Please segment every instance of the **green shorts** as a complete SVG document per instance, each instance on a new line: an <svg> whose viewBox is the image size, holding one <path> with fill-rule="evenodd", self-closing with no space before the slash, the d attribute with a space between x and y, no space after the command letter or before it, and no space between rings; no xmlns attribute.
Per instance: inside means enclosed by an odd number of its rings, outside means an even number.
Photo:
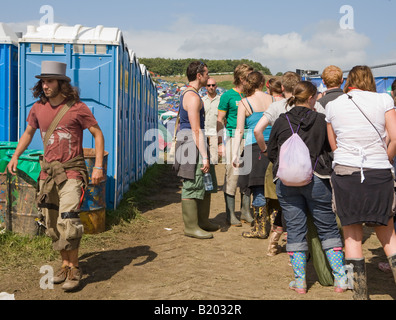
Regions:
<svg viewBox="0 0 396 320"><path fill-rule="evenodd" d="M199 169L203 166L199 163L196 167L195 176L194 180L187 179L183 179L182 194L182 199L196 199L203 200L206 192L204 186L203 177L203 173L201 169ZM210 165L210 173L212 177L213 186L213 190L208 192L212 193L216 193L218 188L216 174L214 165Z"/></svg>

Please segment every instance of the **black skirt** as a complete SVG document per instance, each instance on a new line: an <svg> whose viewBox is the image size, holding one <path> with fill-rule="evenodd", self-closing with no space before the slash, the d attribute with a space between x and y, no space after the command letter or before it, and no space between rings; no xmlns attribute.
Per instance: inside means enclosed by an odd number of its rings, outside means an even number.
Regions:
<svg viewBox="0 0 396 320"><path fill-rule="evenodd" d="M264 181L266 172L269 162L268 158L260 152L260 149L257 143L245 146L244 150L242 154L244 161L249 161L249 164L247 168L251 165L251 170L245 170L248 172L239 175L237 185L243 193L247 194L250 187L257 186L264 186ZM246 163L241 169L245 169Z"/></svg>
<svg viewBox="0 0 396 320"><path fill-rule="evenodd" d="M393 216L392 207L394 196L394 181L390 169L370 169L364 171L365 180L361 184L361 176L360 171L349 175L337 175L333 172L331 178L335 201L336 210L342 226L365 223L377 225L387 225L391 217Z"/></svg>

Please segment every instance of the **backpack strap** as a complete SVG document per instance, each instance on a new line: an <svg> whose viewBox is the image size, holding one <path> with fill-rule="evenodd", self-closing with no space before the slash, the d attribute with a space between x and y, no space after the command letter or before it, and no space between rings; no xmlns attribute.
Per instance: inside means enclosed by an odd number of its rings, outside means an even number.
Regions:
<svg viewBox="0 0 396 320"><path fill-rule="evenodd" d="M305 115L303 118L301 118L300 122L296 131L294 133L293 127L292 129L291 123L287 114L285 114L285 115L287 119L291 130L293 134L298 132L300 128L301 124L303 120L312 110L309 110Z"/></svg>

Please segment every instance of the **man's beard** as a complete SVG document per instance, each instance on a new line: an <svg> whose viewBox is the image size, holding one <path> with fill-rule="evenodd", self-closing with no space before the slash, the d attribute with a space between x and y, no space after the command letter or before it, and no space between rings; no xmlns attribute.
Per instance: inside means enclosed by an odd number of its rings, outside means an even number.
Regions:
<svg viewBox="0 0 396 320"><path fill-rule="evenodd" d="M60 91L59 87L56 88L52 90L50 90L48 94L43 90L44 94L47 97L45 98L51 99L49 98L54 98L59 95Z"/></svg>

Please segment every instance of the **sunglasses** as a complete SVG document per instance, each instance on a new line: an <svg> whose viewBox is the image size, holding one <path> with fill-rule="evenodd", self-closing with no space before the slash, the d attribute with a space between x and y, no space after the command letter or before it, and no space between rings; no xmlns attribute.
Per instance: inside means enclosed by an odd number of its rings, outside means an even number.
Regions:
<svg viewBox="0 0 396 320"><path fill-rule="evenodd" d="M207 87L216 87L216 84L208 84Z"/></svg>

